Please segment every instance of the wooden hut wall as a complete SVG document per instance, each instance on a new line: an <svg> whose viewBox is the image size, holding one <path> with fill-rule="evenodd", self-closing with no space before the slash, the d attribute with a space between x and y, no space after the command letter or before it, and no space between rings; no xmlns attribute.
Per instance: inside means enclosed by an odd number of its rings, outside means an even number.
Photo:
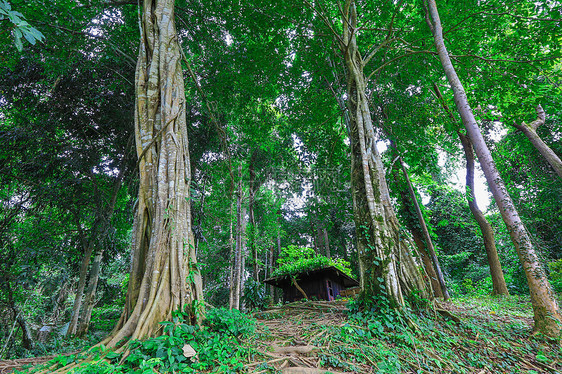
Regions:
<svg viewBox="0 0 562 374"><path fill-rule="evenodd" d="M340 291L346 288L337 280L335 280L331 278L327 278L326 280L326 284L329 280L331 283L333 298L328 299L331 300L335 299L340 295Z"/></svg>
<svg viewBox="0 0 562 374"><path fill-rule="evenodd" d="M297 281L299 285L305 292L309 299L326 300L335 300L339 295L341 290L345 288L338 280L331 277L309 277ZM292 284L291 286L285 287L283 296L284 300L289 302L304 299L304 297L301 292L296 289Z"/></svg>

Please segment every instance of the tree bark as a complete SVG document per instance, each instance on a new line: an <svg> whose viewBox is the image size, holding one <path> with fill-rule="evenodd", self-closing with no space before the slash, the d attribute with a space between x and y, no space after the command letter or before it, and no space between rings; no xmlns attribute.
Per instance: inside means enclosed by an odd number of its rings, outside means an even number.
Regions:
<svg viewBox="0 0 562 374"><path fill-rule="evenodd" d="M235 241L236 241L235 248L235 257L232 281L232 292L230 309L240 309L241 282L243 269L242 262L243 258L242 247L242 174L242 165L240 165L238 170L239 178L237 196L236 232Z"/></svg>
<svg viewBox="0 0 562 374"><path fill-rule="evenodd" d="M247 250L247 240L246 236L247 226L247 222L246 218L247 210L246 206L243 204L242 206L240 234L241 261L240 273L239 290L239 298L242 298L244 291L245 279L245 275L246 259L248 255Z"/></svg>
<svg viewBox="0 0 562 374"><path fill-rule="evenodd" d="M404 303L404 298L414 293L423 298L431 299L430 285L426 282L412 255L411 241L404 237L400 231L399 224L392 206L385 178L385 174L380 155L376 147L376 137L369 109L366 91L366 78L363 71L364 64L356 42L357 14L353 0L348 0L345 5L342 22L343 34L341 49L344 51L348 82L347 106L350 117L350 131L352 174L352 194L358 246L359 261L363 294L368 297L384 294L395 308L400 308Z"/></svg>
<svg viewBox="0 0 562 374"><path fill-rule="evenodd" d="M89 265L90 263L93 250L93 243L84 243L82 248L85 248L84 255L81 266L79 276L79 281L73 306L72 314L70 320L68 329L66 333L66 338L76 334L77 327L83 300L83 295L86 283L88 272ZM78 227L82 237L82 241L85 242L86 241L83 235L80 224L81 223L77 222Z"/></svg>
<svg viewBox="0 0 562 374"><path fill-rule="evenodd" d="M81 336L85 335L88 330L91 319L92 312L95 304L95 299L98 281L101 269L101 264L103 253L103 249L99 249L96 254L93 261L89 276L89 282L88 287L85 294L83 312L82 310L80 323L76 332L76 336Z"/></svg>
<svg viewBox="0 0 562 374"><path fill-rule="evenodd" d="M274 247L272 244L269 251L268 268L268 277L271 277L272 271L273 273L274 261ZM274 286L270 284L269 287L269 293L273 302L274 294Z"/></svg>
<svg viewBox="0 0 562 374"><path fill-rule="evenodd" d="M407 216L406 223L417 247L427 275L432 286L434 296L440 298L445 298L439 277L435 269L435 260L438 264L437 258L432 258L426 244L428 241L432 243L420 209L412 186L411 185L407 172L404 167L402 159L400 157L401 168L406 182L408 186L408 192L405 188L400 190L400 197ZM397 183L399 183L398 168L394 168L393 174ZM424 225L427 232L427 238L424 234L423 229ZM447 292L447 299L450 297ZM435 254L434 249L432 254ZM416 218L414 220L414 214Z"/></svg>
<svg viewBox="0 0 562 374"><path fill-rule="evenodd" d="M320 253L321 240L320 231L319 227L317 226L318 224L317 223L313 225L313 242L315 253L318 254Z"/></svg>
<svg viewBox="0 0 562 374"><path fill-rule="evenodd" d="M257 152L254 150L250 159L249 170L249 200L248 207L250 227L250 233L249 241L250 249L252 256L254 279L259 283L259 277L258 254L257 246L255 242L256 238L256 224L254 212L255 198L255 194L257 189L255 184L255 160L257 156Z"/></svg>
<svg viewBox="0 0 562 374"><path fill-rule="evenodd" d="M140 22L141 40L135 79L136 87L135 128L140 184L136 215L133 227L132 252L132 267L124 312L114 331L103 343L110 347L115 346L125 338L139 339L160 334L162 327L159 322L170 320L174 310L185 310L190 314L191 322L199 322L202 305L202 290L201 277L196 265L196 257L191 223L190 196L189 188L191 180L185 108L184 82L181 64L181 53L174 21L174 0L144 0Z"/></svg>
<svg viewBox="0 0 562 374"><path fill-rule="evenodd" d="M538 119L529 124L524 123L518 124L515 121L512 125L525 134L526 137L530 140L533 145L543 156L552 167L558 176L562 179L562 160L556 154L539 136L536 132L537 128L545 123L546 115L541 105L538 105L536 109Z"/></svg>
<svg viewBox="0 0 562 374"><path fill-rule="evenodd" d="M508 291L495 243L495 239L493 229L479 208L476 201L474 183L474 172L475 158L472 145L469 138L457 129L457 134L461 142L465 155L467 161L466 166L467 171L466 180L466 195L469 207L481 230L488 261L493 284L492 295L509 295ZM434 83L434 90L444 109L452 121L456 121L453 115L445 101L438 86Z"/></svg>
<svg viewBox="0 0 562 374"><path fill-rule="evenodd" d="M326 227L323 227L323 236L325 249L325 253L327 258L331 258L331 254L330 250L329 239Z"/></svg>
<svg viewBox="0 0 562 374"><path fill-rule="evenodd" d="M234 235L233 202L232 198L233 196L231 193L231 199L229 216L230 220L229 235L229 258L231 266L230 265L229 288L229 309L232 310L234 305L235 274L236 264L236 251Z"/></svg>
<svg viewBox="0 0 562 374"><path fill-rule="evenodd" d="M4 283L5 291L7 291L8 299L8 305L12 310L14 317L14 319L20 327L22 331L22 347L28 350L33 349L34 345L33 339L27 323L20 309L16 303L14 299L12 290L9 279L5 279Z"/></svg>
<svg viewBox="0 0 562 374"><path fill-rule="evenodd" d="M309 299L307 295L303 289L299 285L295 276L292 276L291 279L291 284L294 285L301 294L305 300L307 300Z"/></svg>
<svg viewBox="0 0 562 374"><path fill-rule="evenodd" d="M427 10L428 24L433 34L437 51L446 75L454 93L455 104L472 143L493 196L512 239L520 261L525 272L530 291L534 314L534 331L543 333L548 336L558 338L561 332L562 320L557 302L544 270L540 263L528 233L516 210L503 181L497 169L475 119L463 86L459 79L453 66L444 43L443 32L435 0L423 0Z"/></svg>
<svg viewBox="0 0 562 374"><path fill-rule="evenodd" d="M276 254L273 258L277 259L280 257L282 249L281 242L281 223L279 222L281 214L281 210L278 211L277 222L277 233L276 238L277 250ZM280 299L279 292L280 291L272 286L271 285L271 290L273 290L274 300L274 302Z"/></svg>
<svg viewBox="0 0 562 374"><path fill-rule="evenodd" d="M494 231L492 227L478 207L476 200L474 189L474 171L475 159L474 154L470 140L467 136L458 131L458 135L461 141L467 162L466 169L467 169L466 182L467 189L466 194L469 207L481 230L493 284L492 295L509 295L503 272L501 266L495 243Z"/></svg>

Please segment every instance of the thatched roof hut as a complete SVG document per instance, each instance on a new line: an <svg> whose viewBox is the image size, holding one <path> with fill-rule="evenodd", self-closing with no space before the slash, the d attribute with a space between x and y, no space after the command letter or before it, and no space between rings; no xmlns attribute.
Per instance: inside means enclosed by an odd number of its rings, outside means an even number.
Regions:
<svg viewBox="0 0 562 374"><path fill-rule="evenodd" d="M355 280L340 270L333 266L329 266L321 269L311 270L292 275L281 275L264 280L265 283L281 288L283 291L283 302L291 302L306 298L310 299L325 300L331 301L336 299L340 294L342 290L352 287L356 287L360 284ZM292 281L296 279L296 284Z"/></svg>

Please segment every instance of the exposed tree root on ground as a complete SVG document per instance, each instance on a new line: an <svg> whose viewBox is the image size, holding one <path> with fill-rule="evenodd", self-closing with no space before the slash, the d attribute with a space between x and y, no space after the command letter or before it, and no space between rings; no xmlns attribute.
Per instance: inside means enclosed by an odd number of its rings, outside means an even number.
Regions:
<svg viewBox="0 0 562 374"><path fill-rule="evenodd" d="M562 373L562 363L549 357L548 363L544 358L549 352L557 356L556 345L534 339L531 335L533 320L528 312L514 313L493 312L483 307L460 303L442 302L438 307L439 313L444 319L438 321L433 331L412 332L411 343L392 343L392 331L388 331L379 345L381 351L388 350L396 360L402 373L459 372L485 374L489 373L510 372L514 369L542 373ZM342 335L337 336L334 332L347 328L360 329L345 316L346 307L344 301L328 302L311 301L287 304L281 307L255 313L260 323L261 334L269 335L269 340L261 340L259 348L265 359L245 365L248 372L271 373L272 369L282 373L346 373L374 373L380 371L381 357L369 356L352 338L348 341L342 340ZM518 335L510 336L510 330L515 329ZM434 343L445 342L440 348ZM428 339L428 332L436 335ZM260 366L268 369L258 370ZM374 347L378 343L373 339Z"/></svg>
<svg viewBox="0 0 562 374"><path fill-rule="evenodd" d="M475 373L479 374L525 372L546 373L562 373L562 352L557 344L531 334L533 322L529 301L514 298L504 299L477 299L466 302L457 300L440 304L439 309L444 310L445 318L425 317L414 317L420 328L414 331L403 324L387 324L390 314L371 312L357 312L351 317L346 314L346 301L325 302L321 301L297 302L255 313L259 326L250 341L239 340L240 346L251 347L248 355L238 357L238 366L243 361L244 368L239 372L256 373L312 374L374 373L379 372L422 373ZM68 358L69 366L60 367L61 360L44 363L54 356L0 362L0 373L8 373L22 365L41 364L41 372L66 372L92 360L94 356L84 354ZM218 367L200 372L221 372ZM153 373L165 372L155 367Z"/></svg>
<svg viewBox="0 0 562 374"><path fill-rule="evenodd" d="M325 326L340 327L346 324L345 307L346 302L342 301L327 302L323 301L307 301L287 304L281 307L255 313L254 317L258 318L260 333L269 336L268 341L261 341L258 350L266 357L266 361L258 361L246 365L246 369L258 373L269 373L273 367L283 373L292 374L320 374L327 373L330 367L322 368L318 353L322 347L316 346L318 339L322 336L329 333ZM265 367L264 363L271 368L262 370L257 369L260 365ZM328 372L335 374L340 372L332 369Z"/></svg>
<svg viewBox="0 0 562 374"><path fill-rule="evenodd" d="M0 361L0 374L6 374L11 373L15 370L19 370L26 366L34 365L39 365L47 362L59 356L68 356L73 355L79 353L78 351L59 355L55 355L36 357L19 359L11 360L6 360Z"/></svg>

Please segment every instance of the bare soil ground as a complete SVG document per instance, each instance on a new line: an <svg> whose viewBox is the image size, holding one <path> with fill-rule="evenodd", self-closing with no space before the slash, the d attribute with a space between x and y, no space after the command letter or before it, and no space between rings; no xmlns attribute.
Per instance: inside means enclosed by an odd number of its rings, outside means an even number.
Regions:
<svg viewBox="0 0 562 374"><path fill-rule="evenodd" d="M318 352L319 348L313 343L324 334L328 334L327 326L341 327L346 323L345 308L346 301L310 301L286 304L284 306L256 313L254 315L258 320L260 332L265 335L269 335L271 339L261 342L260 351L269 358L265 363L271 366L285 374L307 374L342 373L333 370L329 371L321 367ZM261 361L248 364L246 368L258 373L267 373L269 369L260 370L256 368L265 362ZM370 372L370 368L365 367L365 373Z"/></svg>

